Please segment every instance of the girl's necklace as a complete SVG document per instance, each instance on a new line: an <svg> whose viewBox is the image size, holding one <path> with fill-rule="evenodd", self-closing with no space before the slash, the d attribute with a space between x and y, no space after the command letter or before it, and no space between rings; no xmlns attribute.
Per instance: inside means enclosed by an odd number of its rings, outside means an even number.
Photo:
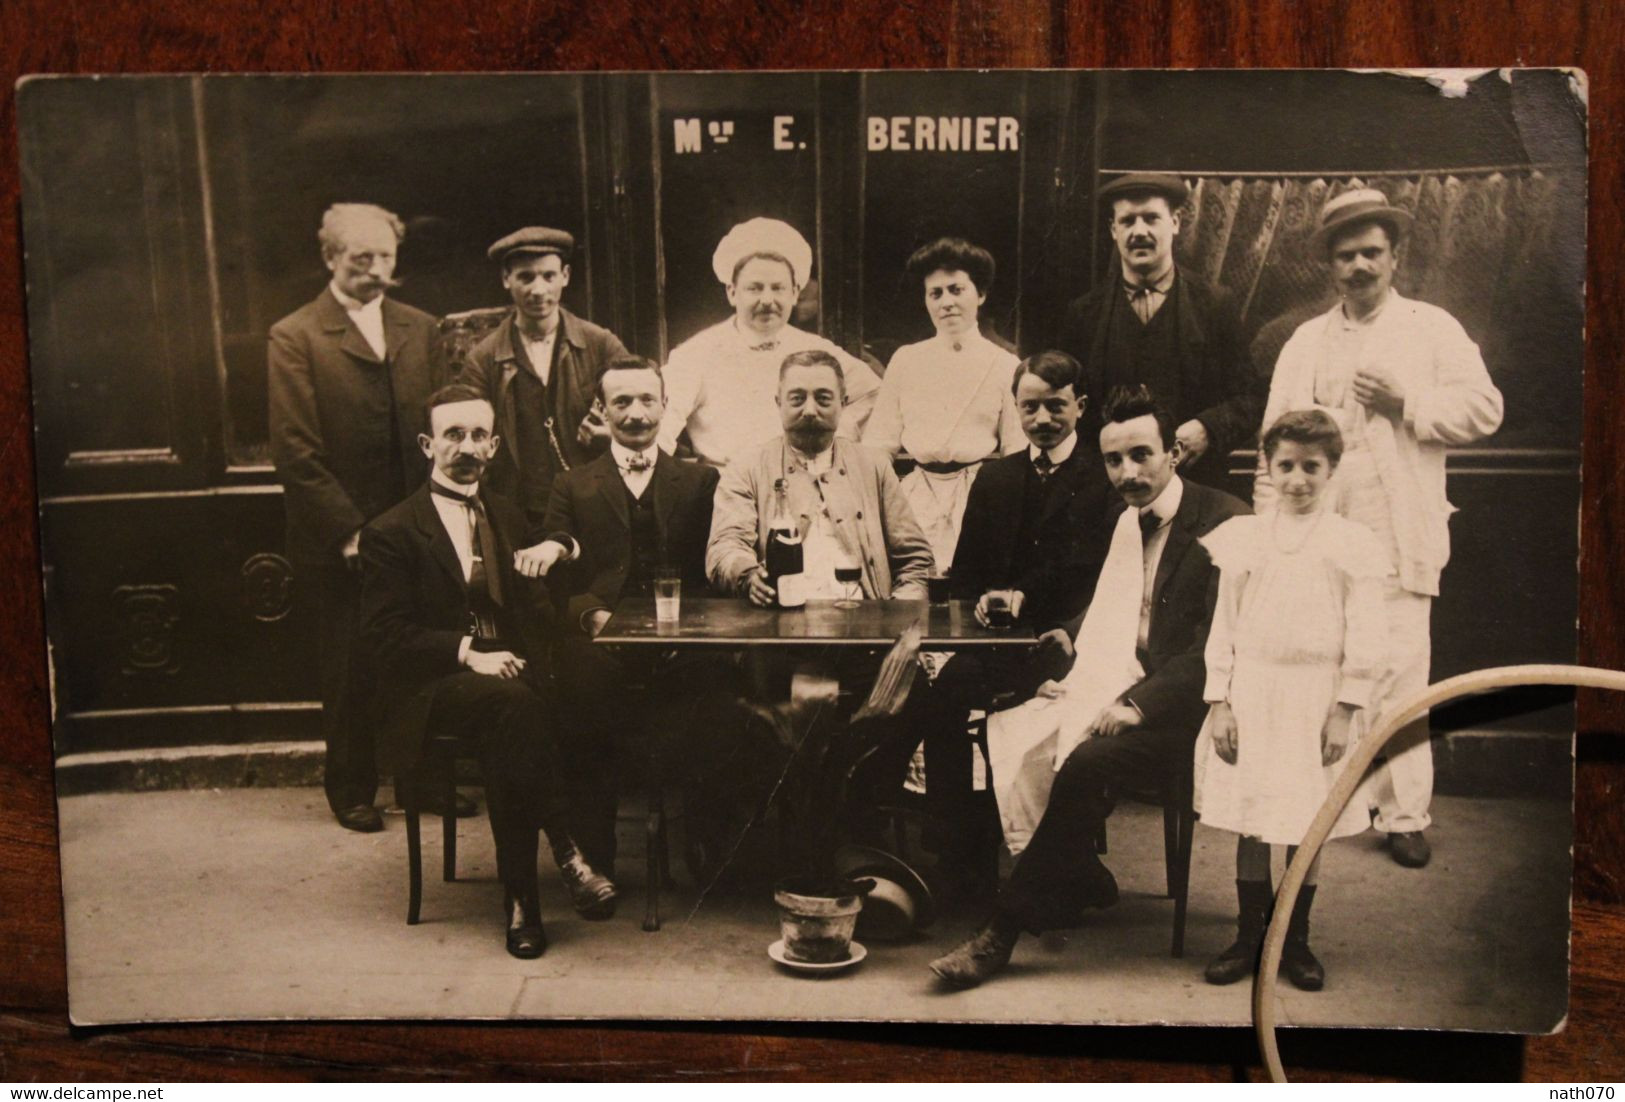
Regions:
<svg viewBox="0 0 1625 1102"><path fill-rule="evenodd" d="M1290 555L1295 554L1302 550L1316 530L1324 514L1324 510L1319 508L1311 519L1292 526L1301 529L1302 533L1294 543L1282 538L1281 527L1281 514L1279 510L1273 515L1271 526L1272 541L1277 549L1283 554Z"/></svg>

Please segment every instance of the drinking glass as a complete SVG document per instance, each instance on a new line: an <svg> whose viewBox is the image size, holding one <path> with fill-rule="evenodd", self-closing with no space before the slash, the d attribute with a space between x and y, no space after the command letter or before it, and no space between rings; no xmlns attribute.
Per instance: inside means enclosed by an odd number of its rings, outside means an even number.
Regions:
<svg viewBox="0 0 1625 1102"><path fill-rule="evenodd" d="M660 569L653 580L657 623L662 624L674 624L679 620L681 581L680 572L675 569Z"/></svg>
<svg viewBox="0 0 1625 1102"><path fill-rule="evenodd" d="M845 609L858 608L862 594L861 586L862 570L861 561L849 551L843 549L837 553L834 572L836 580L843 588L842 596L835 601L835 607Z"/></svg>

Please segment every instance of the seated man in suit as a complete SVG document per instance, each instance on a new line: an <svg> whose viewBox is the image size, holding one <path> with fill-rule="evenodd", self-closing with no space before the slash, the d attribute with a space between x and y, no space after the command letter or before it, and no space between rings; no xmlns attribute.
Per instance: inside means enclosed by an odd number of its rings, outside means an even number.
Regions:
<svg viewBox="0 0 1625 1102"><path fill-rule="evenodd" d="M699 713L706 703L734 712L729 668L707 659L675 658L629 670L631 659L592 644L623 596L650 596L657 572L677 570L685 593L697 597L706 592L705 557L718 469L674 459L655 444L666 402L660 368L652 361L629 355L610 360L596 385L611 439L609 451L588 463L556 475L543 527L551 535L518 564L522 573L536 577L551 570L550 581L566 595L566 621L556 651L556 669L564 692L565 720L572 728L571 743L589 757L574 763L583 853L594 867L613 878L616 849L615 818L618 794L614 736L636 722L639 701L628 696L628 683L641 679L665 712ZM702 713L715 720L714 707Z"/></svg>
<svg viewBox="0 0 1625 1102"><path fill-rule="evenodd" d="M1081 365L1066 353L1049 351L1020 362L1011 383L1028 448L985 464L971 487L951 572L950 588L954 597L976 601L976 619L987 624L990 606L1001 606L1041 635L1078 616L1092 594L1110 533L1112 496L1092 440L1085 443L1074 430L1088 402ZM925 731L928 800L936 820L944 826L939 867L947 889L970 893L990 879L978 864L998 850L981 843L998 828L990 807L972 804L972 750L966 738L968 712L988 708L996 696L1027 700L1043 681L1066 670L1059 639L1050 638L1035 651L1018 652L1005 648L958 652L945 663L931 687L911 708L911 722Z"/></svg>
<svg viewBox="0 0 1625 1102"><path fill-rule="evenodd" d="M456 734L477 742L505 903L507 949L516 958L540 957L546 946L539 904L537 830L545 831L577 912L593 918L614 904L615 886L589 866L572 839L566 795L572 785L563 772L546 677L554 614L543 583L516 575L510 564L525 527L517 509L501 497L480 493L480 479L498 445L491 404L475 390L456 384L437 390L427 401L428 434L419 434L420 447L433 464L428 483L362 530L362 638L374 650L380 671L379 763L399 777L416 771L427 733Z"/></svg>
<svg viewBox="0 0 1625 1102"><path fill-rule="evenodd" d="M1217 593L1218 572L1197 539L1248 508L1234 497L1179 477L1175 470L1182 453L1172 417L1144 387L1115 390L1106 402L1099 444L1107 476L1128 506L1116 522L1095 595L1076 635L1076 661L1060 687L1064 694L1030 718L1056 727L1056 760L1062 761L1042 816L997 903L992 919L971 939L931 964L932 972L954 987L980 984L1007 966L1020 934L1076 926L1085 908L1110 906L1117 900L1116 882L1091 845L1110 810L1108 789L1148 787L1192 757L1194 741L1206 712L1204 650Z"/></svg>

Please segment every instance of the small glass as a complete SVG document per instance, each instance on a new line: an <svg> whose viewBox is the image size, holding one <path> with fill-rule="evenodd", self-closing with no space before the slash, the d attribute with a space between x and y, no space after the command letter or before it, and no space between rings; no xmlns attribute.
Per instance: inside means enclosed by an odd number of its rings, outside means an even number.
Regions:
<svg viewBox="0 0 1625 1102"><path fill-rule="evenodd" d="M837 554L834 566L834 577L843 589L842 595L834 603L835 607L843 609L853 609L858 607L862 596L861 582L862 576L862 563L857 556L842 548Z"/></svg>
<svg viewBox="0 0 1625 1102"><path fill-rule="evenodd" d="M677 623L680 615L681 583L680 571L674 568L661 568L656 573L653 583L657 624L669 625Z"/></svg>
<svg viewBox="0 0 1625 1102"><path fill-rule="evenodd" d="M986 617L991 628L1003 630L1013 626L1014 619L1007 595L1000 592L993 592L988 594L986 601Z"/></svg>
<svg viewBox="0 0 1625 1102"><path fill-rule="evenodd" d="M951 595L951 581L949 575L942 573L933 573L927 576L927 589L929 602L934 605L945 605L949 603Z"/></svg>

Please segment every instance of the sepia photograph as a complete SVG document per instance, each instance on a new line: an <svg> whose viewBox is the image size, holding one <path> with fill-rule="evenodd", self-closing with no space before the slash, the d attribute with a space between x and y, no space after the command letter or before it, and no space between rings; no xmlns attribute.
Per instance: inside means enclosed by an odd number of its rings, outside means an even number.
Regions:
<svg viewBox="0 0 1625 1102"><path fill-rule="evenodd" d="M29 346L71 1020L76 1024L245 1019L789 1020L1242 1025L1283 870L1358 743L1394 704L1452 674L1576 658L1587 168L1586 78L1570 69L1413 71L1118 70L28 78L17 89ZM1574 693L1523 689L1454 703L1410 724L1362 780L1291 908L1276 997L1281 1024L1548 1034L1568 1013Z"/></svg>

